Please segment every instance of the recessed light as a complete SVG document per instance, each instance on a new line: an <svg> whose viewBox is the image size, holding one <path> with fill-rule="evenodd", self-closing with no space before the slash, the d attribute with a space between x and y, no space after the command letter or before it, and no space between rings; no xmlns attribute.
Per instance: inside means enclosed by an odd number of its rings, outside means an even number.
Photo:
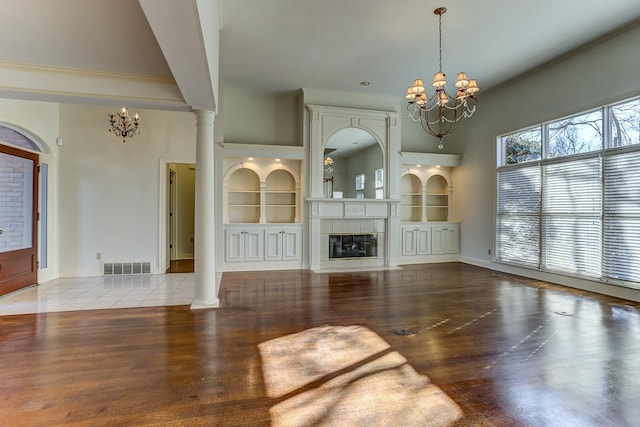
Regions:
<svg viewBox="0 0 640 427"><path fill-rule="evenodd" d="M359 83L362 86L369 86L370 84L370 82L368 81L363 81Z"/></svg>
<svg viewBox="0 0 640 427"><path fill-rule="evenodd" d="M416 167L418 167L418 168L422 166L419 164L417 164Z"/></svg>
<svg viewBox="0 0 640 427"><path fill-rule="evenodd" d="M248 157L248 161L249 160L251 161L255 159L252 157Z"/></svg>
<svg viewBox="0 0 640 427"><path fill-rule="evenodd" d="M280 162L282 160L280 158L276 158L275 160L276 162Z"/></svg>
<svg viewBox="0 0 640 427"><path fill-rule="evenodd" d="M437 169L441 168L441 165L436 165L436 168L439 168Z"/></svg>

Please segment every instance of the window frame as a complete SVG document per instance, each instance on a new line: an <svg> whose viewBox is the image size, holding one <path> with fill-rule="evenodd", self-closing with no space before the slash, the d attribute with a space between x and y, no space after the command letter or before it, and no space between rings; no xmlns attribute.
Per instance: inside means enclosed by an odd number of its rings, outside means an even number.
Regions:
<svg viewBox="0 0 640 427"><path fill-rule="evenodd" d="M609 252L605 245L606 240L615 237L605 229L605 219L607 215L605 200L605 182L613 178L607 174L605 165L608 157L632 153L640 153L640 95L580 112L496 136L496 193L494 211L495 218L494 243L495 253L493 262L573 277L636 289L640 289L640 277L633 276L631 280L622 280L611 276L611 270L605 269L605 259L609 260L617 255ZM553 242L543 235L550 230L545 228L545 218L549 216L545 211L544 200L545 194L551 191L547 186L544 176L546 168L558 163L585 162L595 157L600 159L600 184L599 195L592 196L601 198L600 212L597 216L600 223L600 229L598 246L599 256L599 277L556 268L550 269L545 264L546 246ZM505 212L500 211L500 189L504 182L500 180L509 177L502 172L525 167L539 168L541 178L540 193L541 204L537 215L539 222L538 238L539 252L539 262L537 267L531 264L503 259L500 251L506 248L511 250L511 246L504 246L505 238L504 230L500 228L501 221L506 218ZM601 137L601 147L595 150L553 157L549 157L549 127L554 123L592 113L600 110L601 129L596 131ZM536 129L540 128L541 142L541 159L534 159L507 164L506 140L510 137ZM612 122L613 108L630 103L629 112L625 117L625 123L631 124L627 132L631 144L615 146L613 139L614 133ZM632 215L634 221L640 221L640 213ZM520 248L526 252L526 244ZM637 116L638 128L634 127ZM581 217L579 213L576 218Z"/></svg>

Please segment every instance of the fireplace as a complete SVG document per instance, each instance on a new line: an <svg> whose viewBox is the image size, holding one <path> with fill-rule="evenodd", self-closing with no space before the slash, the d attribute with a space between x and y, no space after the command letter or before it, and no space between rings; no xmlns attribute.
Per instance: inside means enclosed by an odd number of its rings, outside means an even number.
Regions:
<svg viewBox="0 0 640 427"><path fill-rule="evenodd" d="M378 238L377 234L329 234L329 259L369 258L373 258L377 257L378 249Z"/></svg>

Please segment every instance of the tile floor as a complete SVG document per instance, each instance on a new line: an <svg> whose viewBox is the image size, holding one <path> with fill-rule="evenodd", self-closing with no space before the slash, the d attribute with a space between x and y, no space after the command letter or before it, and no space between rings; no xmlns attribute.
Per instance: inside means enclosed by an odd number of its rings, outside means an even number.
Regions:
<svg viewBox="0 0 640 427"><path fill-rule="evenodd" d="M0 297L0 315L69 311L150 306L179 305L191 305L194 295L194 289L195 277L194 273L171 273L171 274L137 276L68 278L58 279L8 294Z"/></svg>

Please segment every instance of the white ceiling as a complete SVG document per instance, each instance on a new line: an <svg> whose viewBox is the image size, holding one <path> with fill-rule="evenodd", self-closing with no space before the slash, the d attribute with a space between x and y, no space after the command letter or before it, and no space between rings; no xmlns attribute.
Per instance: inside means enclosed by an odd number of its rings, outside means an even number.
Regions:
<svg viewBox="0 0 640 427"><path fill-rule="evenodd" d="M438 17L432 13L437 6L445 6L448 10L443 16L443 70L452 81L458 72L465 71L485 90L640 18L640 2L636 0L539 0L533 1L463 0L223 0L223 16L221 72L225 80L267 91L288 91L300 88L325 89L403 97L407 87L416 78L421 77L430 82L438 67ZM360 81L372 82L368 87L359 86Z"/></svg>
<svg viewBox="0 0 640 427"><path fill-rule="evenodd" d="M213 15L221 12L220 57L220 75L224 80L263 93L292 91L302 88L323 89L402 97L407 86L418 76L430 81L438 65L438 20L432 11L440 5L449 8L443 18L443 70L452 80L457 72L464 71L476 79L484 91L584 44L640 19L639 0L539 0L535 1L459 0L221 0L220 8L211 13L215 0L108 0L5 0L2 5L3 24L0 28L0 96L111 103L120 96L105 85L103 91L79 85L65 93L59 80L30 79L9 85L15 64L42 72L63 69L85 74L120 73L166 84L158 89L162 94L149 102L146 92L132 93L138 104L161 108L187 109L210 103L212 98L211 54L203 28ZM166 85L167 81L174 85L177 96ZM372 82L368 87L359 86L360 81Z"/></svg>

